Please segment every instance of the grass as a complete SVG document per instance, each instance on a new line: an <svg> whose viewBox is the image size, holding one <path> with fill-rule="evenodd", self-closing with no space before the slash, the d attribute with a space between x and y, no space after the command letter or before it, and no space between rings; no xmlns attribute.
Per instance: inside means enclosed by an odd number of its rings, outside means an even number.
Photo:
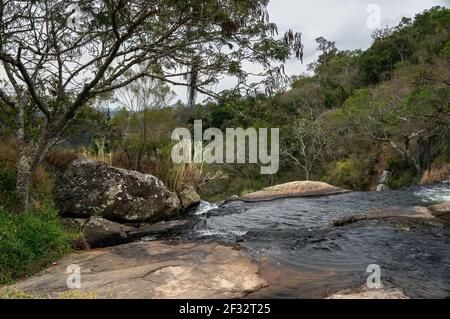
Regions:
<svg viewBox="0 0 450 319"><path fill-rule="evenodd" d="M107 150L107 145L104 139L100 139L95 141L93 146L91 149L87 149L83 147L82 146L81 155L87 159L103 162L109 165L112 165L112 162L113 154Z"/></svg>
<svg viewBox="0 0 450 319"><path fill-rule="evenodd" d="M32 210L26 213L16 214L10 212L4 209L0 208L0 285L9 284L19 279L35 274L52 263L70 250L70 235L64 230L56 211L50 204L45 204L41 208Z"/></svg>
<svg viewBox="0 0 450 319"><path fill-rule="evenodd" d="M57 297L43 296L31 293L18 289L4 289L0 294L0 299L97 299L97 294L92 291L83 291L75 289L60 293Z"/></svg>

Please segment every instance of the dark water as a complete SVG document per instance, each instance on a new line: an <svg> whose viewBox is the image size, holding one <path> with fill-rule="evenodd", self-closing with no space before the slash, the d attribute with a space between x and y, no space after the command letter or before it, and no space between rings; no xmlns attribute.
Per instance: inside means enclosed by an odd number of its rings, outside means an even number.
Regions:
<svg viewBox="0 0 450 319"><path fill-rule="evenodd" d="M407 296L414 298L450 298L450 227L440 224L426 223L410 219L379 220L363 221L342 227L332 227L332 221L347 215L383 208L414 206L425 206L450 200L450 182L381 193L373 192L358 192L332 196L309 198L291 198L265 202L249 203L238 201L227 204L222 207L215 207L205 203L193 215L198 222L194 230L185 236L190 239L238 242L266 264L266 273L274 278L270 287L259 292L254 297L303 298L322 297L345 288L357 288L365 284L369 273L365 272L369 264L376 264L380 266L383 283L393 285L402 289Z"/></svg>

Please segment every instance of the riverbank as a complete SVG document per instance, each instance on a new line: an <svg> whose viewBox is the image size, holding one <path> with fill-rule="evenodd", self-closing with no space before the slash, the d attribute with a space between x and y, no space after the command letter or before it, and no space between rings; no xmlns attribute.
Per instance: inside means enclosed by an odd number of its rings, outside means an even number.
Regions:
<svg viewBox="0 0 450 319"><path fill-rule="evenodd" d="M190 225L186 231L168 234L163 241L149 237L150 242L138 242L102 249L93 249L69 255L37 275L19 282L1 292L4 297L21 295L43 298L85 298L180 298L396 298L435 298L449 295L448 276L450 234L448 221L440 217L448 215L448 203L430 206L444 201L450 194L446 183L397 191L336 194L332 196L294 197L274 199L270 201L233 201L205 209L204 204L181 220ZM362 290L369 275L366 270L371 263L380 265L383 282L389 284L388 290ZM81 289L69 289L66 282L72 273L66 273L69 265L80 266Z"/></svg>

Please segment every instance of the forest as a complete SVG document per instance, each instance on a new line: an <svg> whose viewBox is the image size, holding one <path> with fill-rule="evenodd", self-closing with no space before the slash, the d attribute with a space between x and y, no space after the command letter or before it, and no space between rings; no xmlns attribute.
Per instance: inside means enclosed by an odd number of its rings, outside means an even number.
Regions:
<svg viewBox="0 0 450 319"><path fill-rule="evenodd" d="M87 105L80 111L63 144L57 147L53 154L59 162L64 153L76 152L105 161L116 166L152 174L159 177L176 192L188 184L197 187L204 198L211 200L222 200L234 195L243 195L270 185L293 180L315 180L324 181L353 190L368 190L376 188L381 172L386 169L392 172L391 189L443 180L449 174L450 144L449 134L450 98L450 13L448 9L434 8L412 18L404 18L396 27L379 30L373 34L373 44L365 51L340 51L332 40L317 38L317 49L320 53L319 59L308 67L312 75L295 76L288 87L272 94L257 92L243 96L234 92L224 92L214 101L191 105L184 104L180 101L174 104L174 94L168 84L152 81L140 80L108 97L98 106ZM280 128L280 172L275 176L261 176L259 164L221 165L196 164L178 165L171 163L170 152L174 143L169 137L175 127L193 127L193 120L203 120L203 130L212 127L222 129L237 127L250 128Z"/></svg>

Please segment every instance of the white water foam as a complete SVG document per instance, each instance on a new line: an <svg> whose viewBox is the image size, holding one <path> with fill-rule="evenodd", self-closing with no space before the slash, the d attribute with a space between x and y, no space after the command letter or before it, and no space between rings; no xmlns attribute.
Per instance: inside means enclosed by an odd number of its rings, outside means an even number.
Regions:
<svg viewBox="0 0 450 319"><path fill-rule="evenodd" d="M200 204L194 212L195 215L203 215L212 210L219 208L219 205L214 203L210 203L206 201L201 201Z"/></svg>
<svg viewBox="0 0 450 319"><path fill-rule="evenodd" d="M419 190L414 192L415 195L423 198L428 201L433 202L446 202L450 201L450 181L446 181L436 185L435 187L425 188Z"/></svg>

